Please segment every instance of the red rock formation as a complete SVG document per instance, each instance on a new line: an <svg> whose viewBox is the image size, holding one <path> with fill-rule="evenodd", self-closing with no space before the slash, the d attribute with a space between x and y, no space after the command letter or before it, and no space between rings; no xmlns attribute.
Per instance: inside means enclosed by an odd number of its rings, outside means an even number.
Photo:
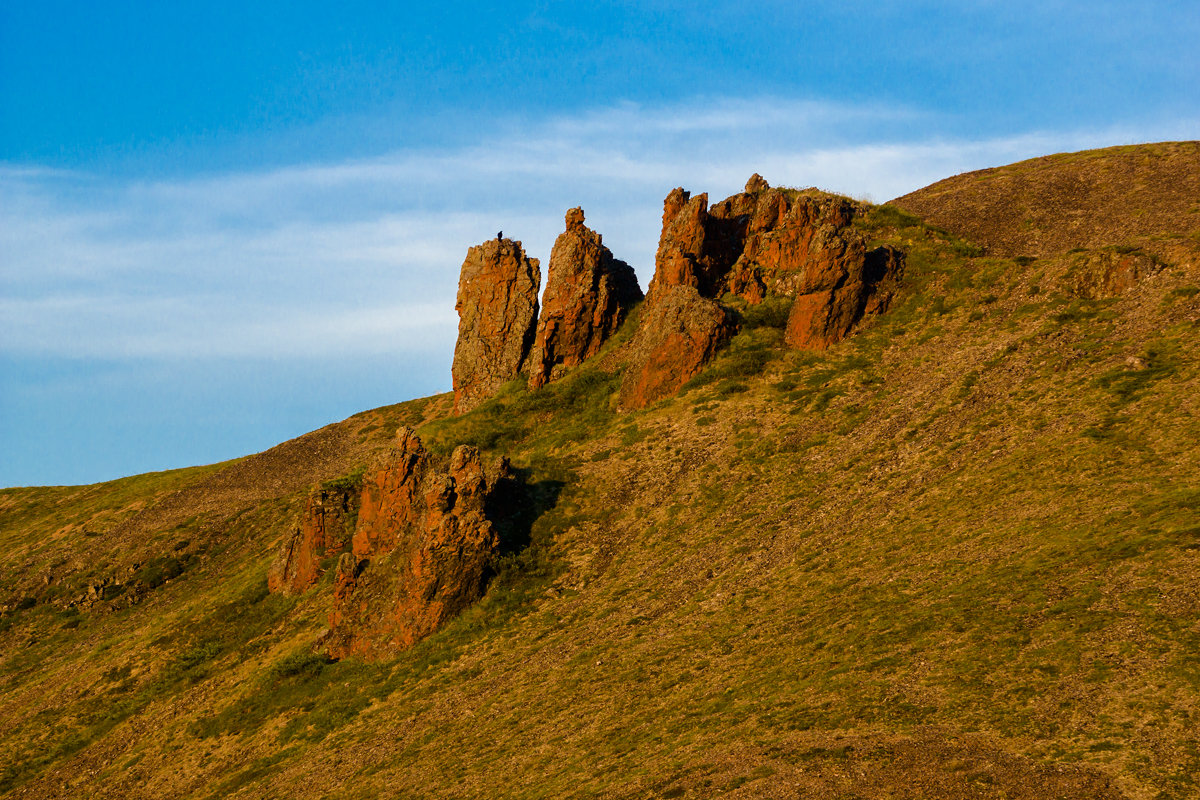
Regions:
<svg viewBox="0 0 1200 800"><path fill-rule="evenodd" d="M711 290L713 269L706 245L708 223L707 194L702 194L694 198L682 188L675 188L664 201L663 226L656 258L655 274L650 284L648 298L652 304L657 295L674 286L691 286L706 294Z"/></svg>
<svg viewBox="0 0 1200 800"><path fill-rule="evenodd" d="M566 231L557 238L549 262L547 281L536 338L530 356L530 388L537 388L558 377L563 370L577 365L598 352L605 341L615 333L632 305L643 298L633 269L627 264L614 258L600 236L585 226L582 208L573 208L566 214Z"/></svg>
<svg viewBox="0 0 1200 800"><path fill-rule="evenodd" d="M490 490L507 474L507 462L500 462L489 482L474 448L460 445L446 464L437 465L410 428L400 430L396 446L378 460L364 476L362 502L352 555L344 556L338 565L328 641L329 654L337 658L353 655L374 659L401 650L429 635L481 595L487 566L500 541L497 530L485 513Z"/></svg>
<svg viewBox="0 0 1200 800"><path fill-rule="evenodd" d="M358 492L353 489L317 489L308 497L300 523L283 547L268 573L268 586L270 591L291 594L301 593L317 582L321 574L320 563L323 559L337 554L349 545L354 528L356 512L358 507Z"/></svg>
<svg viewBox="0 0 1200 800"><path fill-rule="evenodd" d="M495 239L469 249L461 270L456 309L460 317L459 330L452 369L456 414L468 411L493 395L498 388L521 373L534 338L538 306L540 275L538 260L526 256L520 242L504 239Z"/></svg>
<svg viewBox="0 0 1200 800"><path fill-rule="evenodd" d="M429 455L413 429L402 426L397 433L393 445L386 455L374 461L363 477L358 522L353 538L353 555L359 559L390 552L418 521L423 489L422 482L428 471Z"/></svg>
<svg viewBox="0 0 1200 800"><path fill-rule="evenodd" d="M724 289L754 302L760 302L768 293L793 296L832 289L846 281L848 275L862 270L866 247L863 237L848 226L853 218L853 205L841 198L826 196L800 196L793 199L779 189L761 191L747 227L740 254L730 268Z"/></svg>
<svg viewBox="0 0 1200 800"><path fill-rule="evenodd" d="M852 226L857 206L845 198L812 191L802 192L773 189L756 173L747 183L746 190L709 207L703 195L693 201L685 190L675 189L665 201L663 231L643 325L662 320L650 310L671 286L696 287L701 297L715 300L730 292L756 304L771 294L795 297L785 340L794 347L820 350L845 337L863 314L883 313L895 292L903 269L903 254L889 247L868 252L865 237ZM680 372L673 364L669 372Z"/></svg>
<svg viewBox="0 0 1200 800"><path fill-rule="evenodd" d="M851 327L861 314L864 307L866 287L862 282L854 282L834 289L817 291L796 297L789 315L785 336L787 344L797 349L822 350L845 337Z"/></svg>
<svg viewBox="0 0 1200 800"><path fill-rule="evenodd" d="M702 297L693 286L683 285L660 289L652 304L648 302L641 324L631 343L619 396L619 407L626 410L643 407L675 392L688 380L697 374L734 332L733 316L715 301Z"/></svg>

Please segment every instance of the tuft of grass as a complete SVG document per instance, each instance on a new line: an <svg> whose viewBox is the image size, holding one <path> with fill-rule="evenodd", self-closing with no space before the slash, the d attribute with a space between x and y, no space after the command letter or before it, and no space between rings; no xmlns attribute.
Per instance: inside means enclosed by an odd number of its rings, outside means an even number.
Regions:
<svg viewBox="0 0 1200 800"><path fill-rule="evenodd" d="M582 365L562 378L531 393L521 379L510 382L492 399L464 415L430 422L418 430L426 446L436 453L447 454L459 444L473 445L485 453L509 452L523 445L534 444L544 450L566 443L595 437L609 428L616 417L612 399L619 385L620 376L593 365ZM553 417L557 422L552 426L541 425L542 421Z"/></svg>
<svg viewBox="0 0 1200 800"><path fill-rule="evenodd" d="M751 378L762 374L770 363L785 353L782 342L782 333L777 327L765 326L742 329L730 342L726 349L701 372L688 381L681 390L681 394L715 383L719 384L717 391L724 395L741 390L734 388L743 379Z"/></svg>
<svg viewBox="0 0 1200 800"><path fill-rule="evenodd" d="M786 328L789 316L794 299L786 296L770 295L761 302L756 304L739 303L735 307L739 315L743 329L772 328L781 330Z"/></svg>
<svg viewBox="0 0 1200 800"><path fill-rule="evenodd" d="M361 464L353 470L345 475L333 478L325 481L321 483L321 488L328 491L352 492L361 488L363 476L366 470L366 464Z"/></svg>
<svg viewBox="0 0 1200 800"><path fill-rule="evenodd" d="M895 206L888 204L883 204L870 207L866 214L856 220L857 225L868 232L877 232L921 227L922 223L919 218Z"/></svg>
<svg viewBox="0 0 1200 800"><path fill-rule="evenodd" d="M144 589L154 589L183 574L192 560L188 553L181 556L165 556L155 557L138 569L134 574L131 583Z"/></svg>

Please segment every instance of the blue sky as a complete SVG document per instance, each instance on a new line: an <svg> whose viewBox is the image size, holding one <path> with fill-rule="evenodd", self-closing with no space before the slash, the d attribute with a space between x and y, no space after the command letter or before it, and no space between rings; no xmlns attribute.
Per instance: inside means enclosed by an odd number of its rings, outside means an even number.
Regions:
<svg viewBox="0 0 1200 800"><path fill-rule="evenodd" d="M0 486L88 482L249 454L360 410L449 389L457 271L467 247L503 229L544 260L569 206L581 205L614 252L650 280L663 196L676 185L725 197L757 170L775 184L824 187L880 202L950 174L1063 150L1200 136L1200 12L1193 2L649 2L492 4L0 2Z"/></svg>

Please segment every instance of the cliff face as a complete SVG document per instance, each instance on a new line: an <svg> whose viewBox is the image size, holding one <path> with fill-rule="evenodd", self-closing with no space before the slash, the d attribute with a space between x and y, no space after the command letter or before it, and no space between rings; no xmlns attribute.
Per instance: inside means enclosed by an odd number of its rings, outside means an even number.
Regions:
<svg viewBox="0 0 1200 800"><path fill-rule="evenodd" d="M496 527L486 513L491 490L509 476L507 461L498 462L488 480L475 447L459 446L445 465L436 462L411 429L400 429L395 446L375 462L364 477L358 527L355 532L352 553L343 554L336 573L327 652L338 658L351 655L374 659L402 650L432 633L482 594L487 566L500 542Z"/></svg>
<svg viewBox="0 0 1200 800"><path fill-rule="evenodd" d="M643 298L633 268L612 256L611 251L603 245L601 236L584 225L583 209L575 208L566 213L566 231L557 238L550 258L547 280L535 342L530 357L529 387L538 388L599 352L604 342L616 332L632 306Z"/></svg>
<svg viewBox="0 0 1200 800"><path fill-rule="evenodd" d="M509 239L494 239L469 249L461 270L456 307L460 318L459 331L452 368L456 413L462 413L475 407L494 394L498 388L521 373L533 342L537 321L540 272L538 259L527 257L520 243Z"/></svg>

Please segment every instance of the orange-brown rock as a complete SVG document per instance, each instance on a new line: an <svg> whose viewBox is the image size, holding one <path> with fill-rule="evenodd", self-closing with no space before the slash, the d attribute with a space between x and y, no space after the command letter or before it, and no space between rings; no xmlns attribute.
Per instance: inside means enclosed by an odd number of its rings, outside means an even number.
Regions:
<svg viewBox="0 0 1200 800"><path fill-rule="evenodd" d="M880 314L887 310L899 286L904 267L903 253L887 245L864 253L860 245L846 248L840 258L813 260L803 282L796 284L805 289L816 288L796 295L789 316L785 333L785 343L796 349L822 350L846 337L856 322L867 314Z"/></svg>
<svg viewBox="0 0 1200 800"><path fill-rule="evenodd" d="M521 374L535 336L540 282L539 261L526 256L520 242L498 238L469 249L461 270L456 308L460 317L459 330L452 369L456 414L468 411L492 396L500 386Z"/></svg>
<svg viewBox="0 0 1200 800"><path fill-rule="evenodd" d="M652 305L658 295L675 286L692 286L707 296L712 292L715 270L706 243L709 224L707 194L702 194L694 198L682 188L675 188L665 199L660 240L657 252L655 273L649 287L648 300Z"/></svg>
<svg viewBox="0 0 1200 800"><path fill-rule="evenodd" d="M401 426L396 435L393 445L386 455L374 461L363 476L358 522L353 537L352 553L359 559L388 553L418 522L421 506L422 483L428 471L429 455L413 429Z"/></svg>
<svg viewBox="0 0 1200 800"><path fill-rule="evenodd" d="M853 204L842 198L825 195L790 197L779 189L761 190L747 224L741 251L729 271L724 290L741 296L752 302L760 302L768 293L792 296L833 289L846 281L848 275L861 274L866 250L864 237L850 227L854 212Z"/></svg>
<svg viewBox="0 0 1200 800"><path fill-rule="evenodd" d="M667 285L696 285L702 296L716 299L729 292L756 304L772 294L795 297L786 340L794 347L821 349L845 337L862 315L883 313L897 290L904 264L903 253L888 246L868 251L865 237L852 225L858 207L851 200L813 190L802 192L773 188L757 174L750 178L744 191L710 206L688 206L688 194L681 189L673 191L665 204L663 233L650 297Z"/></svg>
<svg viewBox="0 0 1200 800"><path fill-rule="evenodd" d="M355 534L353 551L338 563L327 644L330 656L375 658L395 653L430 635L482 594L488 564L500 542L497 529L485 512L491 490L507 473L506 461L498 464L489 482L474 447L458 446L447 463L439 463L424 447L411 429L400 430L395 447L378 459L364 476L359 524Z"/></svg>
<svg viewBox="0 0 1200 800"><path fill-rule="evenodd" d="M733 334L735 326L731 313L717 302L701 296L694 286L682 285L661 289L653 304L648 303L639 328L631 343L625 372L619 394L619 406L623 409L641 408L675 392L701 369Z"/></svg>
<svg viewBox="0 0 1200 800"><path fill-rule="evenodd" d="M633 268L616 258L602 242L602 237L584 225L583 209L573 208L566 214L566 230L555 241L548 267L547 283L535 340L530 356L530 388L537 388L558 377L564 370L577 365L598 352L605 341L616 332L631 306L643 298Z"/></svg>
<svg viewBox="0 0 1200 800"><path fill-rule="evenodd" d="M269 591L290 594L303 592L315 583L322 573L321 561L339 553L349 545L353 534L359 494L356 489L327 489L321 488L309 495L299 524L283 547L267 574Z"/></svg>
<svg viewBox="0 0 1200 800"><path fill-rule="evenodd" d="M796 296L789 316L784 340L795 349L822 350L844 338L865 307L866 287L862 282L855 282L835 288Z"/></svg>

